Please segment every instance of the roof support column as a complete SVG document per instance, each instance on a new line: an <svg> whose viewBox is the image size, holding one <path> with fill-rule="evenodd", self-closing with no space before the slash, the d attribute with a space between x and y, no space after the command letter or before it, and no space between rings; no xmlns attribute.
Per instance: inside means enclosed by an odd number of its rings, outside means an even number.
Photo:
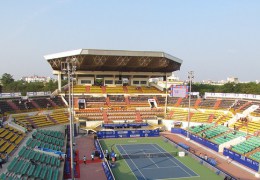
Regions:
<svg viewBox="0 0 260 180"><path fill-rule="evenodd" d="M61 91L61 72L58 72L58 90Z"/></svg>
<svg viewBox="0 0 260 180"><path fill-rule="evenodd" d="M165 96L166 94L165 103L165 107L164 111L165 117L166 118L167 111L167 107L168 95L168 77L166 72L165 76L166 80L165 85Z"/></svg>

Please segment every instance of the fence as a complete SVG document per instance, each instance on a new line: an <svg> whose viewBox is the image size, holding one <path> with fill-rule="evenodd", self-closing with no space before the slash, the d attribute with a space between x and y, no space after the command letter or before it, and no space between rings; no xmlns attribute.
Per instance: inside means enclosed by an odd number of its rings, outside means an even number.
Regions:
<svg viewBox="0 0 260 180"><path fill-rule="evenodd" d="M100 140L95 140L95 144L94 144L97 150L99 150L101 155L102 156L99 156L105 160L102 162L102 166L104 170L105 174L107 178L107 180L115 180L115 178L110 167L109 162L105 159L107 158L103 158L104 157L104 153L99 141Z"/></svg>

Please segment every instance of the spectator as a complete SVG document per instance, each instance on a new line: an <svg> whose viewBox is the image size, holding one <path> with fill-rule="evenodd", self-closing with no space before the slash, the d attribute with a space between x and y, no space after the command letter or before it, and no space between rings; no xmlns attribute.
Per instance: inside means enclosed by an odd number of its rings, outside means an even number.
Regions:
<svg viewBox="0 0 260 180"><path fill-rule="evenodd" d="M106 159L109 160L109 156L110 157L108 152L106 155Z"/></svg>
<svg viewBox="0 0 260 180"><path fill-rule="evenodd" d="M92 153L91 156L91 160L94 161L94 153Z"/></svg>
<svg viewBox="0 0 260 180"><path fill-rule="evenodd" d="M59 157L60 161L63 161L63 159L60 153Z"/></svg>
<svg viewBox="0 0 260 180"><path fill-rule="evenodd" d="M207 161L208 158L206 154L205 155L204 159Z"/></svg>
<svg viewBox="0 0 260 180"><path fill-rule="evenodd" d="M6 162L8 162L9 156L7 152L5 152L5 156Z"/></svg>
<svg viewBox="0 0 260 180"><path fill-rule="evenodd" d="M86 163L86 156L84 154L83 161L85 165Z"/></svg>

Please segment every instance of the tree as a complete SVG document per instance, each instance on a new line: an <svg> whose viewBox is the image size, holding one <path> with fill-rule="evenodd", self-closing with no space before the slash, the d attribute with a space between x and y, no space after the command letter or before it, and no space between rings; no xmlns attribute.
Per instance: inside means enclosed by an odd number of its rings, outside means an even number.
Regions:
<svg viewBox="0 0 260 180"><path fill-rule="evenodd" d="M11 74L5 73L4 73L1 78L1 82L3 85L4 86L5 86L13 82L14 82L13 76Z"/></svg>

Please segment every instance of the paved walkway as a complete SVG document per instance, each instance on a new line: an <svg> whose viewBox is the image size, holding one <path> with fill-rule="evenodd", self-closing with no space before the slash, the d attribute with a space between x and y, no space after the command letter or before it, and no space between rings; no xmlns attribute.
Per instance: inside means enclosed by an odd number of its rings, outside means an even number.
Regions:
<svg viewBox="0 0 260 180"><path fill-rule="evenodd" d="M86 136L77 137L76 139L77 149L79 150L80 166L80 178L77 179L84 180L105 180L107 179L104 172L101 162L102 162L99 158L95 158L95 160L93 161L91 161L91 153L95 150L94 143L94 139L93 135L84 135ZM85 165L83 162L83 156L85 155L87 159L87 163Z"/></svg>
<svg viewBox="0 0 260 180"><path fill-rule="evenodd" d="M234 177L240 180L255 180L257 179L254 174L256 173L256 172L234 161L231 162L231 163L227 161L225 156L220 153L218 153L203 146L193 141L186 141L185 137L181 135L175 134L173 134L169 132L164 132L166 133L162 133L162 135L172 140L177 143L181 142L186 144L191 147L194 151L196 155L199 155L200 153L204 155L206 154L208 157L213 158L217 161L217 167L227 172Z"/></svg>

